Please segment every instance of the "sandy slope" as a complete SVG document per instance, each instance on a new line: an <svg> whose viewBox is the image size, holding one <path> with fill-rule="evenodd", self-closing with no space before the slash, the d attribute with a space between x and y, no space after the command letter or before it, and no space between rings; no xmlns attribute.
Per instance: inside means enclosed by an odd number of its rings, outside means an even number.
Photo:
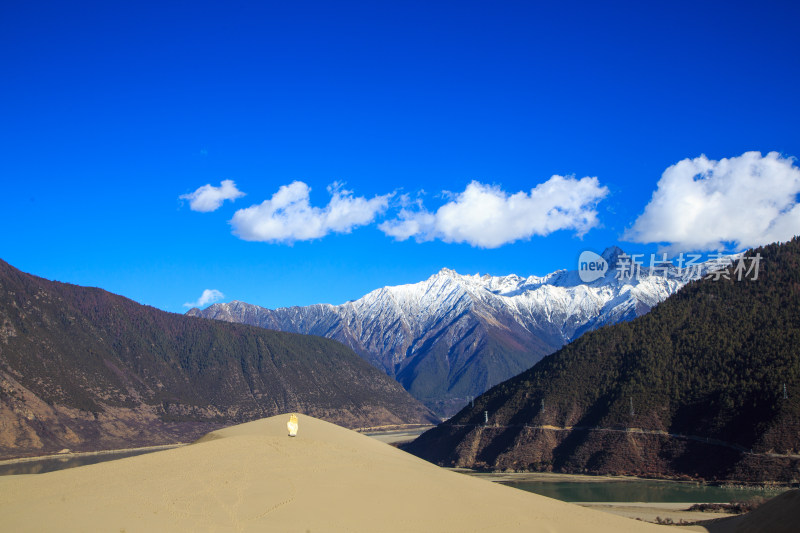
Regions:
<svg viewBox="0 0 800 533"><path fill-rule="evenodd" d="M273 417L217 431L189 446L126 459L44 474L0 477L0 513L3 531L103 531L132 533L142 531L292 531L447 532L580 531L603 532L664 531L661 527L591 510L441 469L388 445L332 424L301 415L298 438L289 438L286 433L287 416Z"/></svg>
<svg viewBox="0 0 800 533"><path fill-rule="evenodd" d="M800 529L800 490L795 489L786 492L770 500L751 512L737 517L723 519L705 525L706 530L711 533L797 533Z"/></svg>

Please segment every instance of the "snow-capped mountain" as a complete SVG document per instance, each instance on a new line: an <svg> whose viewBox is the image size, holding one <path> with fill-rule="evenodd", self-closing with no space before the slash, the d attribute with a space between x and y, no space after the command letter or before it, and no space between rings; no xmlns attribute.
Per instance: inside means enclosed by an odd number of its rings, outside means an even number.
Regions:
<svg viewBox="0 0 800 533"><path fill-rule="evenodd" d="M530 367L542 358L587 331L644 314L688 282L688 273L672 267L651 274L646 266L635 276L620 276L616 266L622 250L613 246L602 254L610 266L604 276L590 283L582 282L577 271L560 270L542 277L461 275L445 268L421 283L379 288L357 300L338 305L321 304L272 310L237 301L212 305L205 310L193 309L186 314L233 322L240 322L277 330L323 336L340 341L399 381L409 392L443 417L453 414L474 396ZM706 263L700 270L701 275L709 269Z"/></svg>

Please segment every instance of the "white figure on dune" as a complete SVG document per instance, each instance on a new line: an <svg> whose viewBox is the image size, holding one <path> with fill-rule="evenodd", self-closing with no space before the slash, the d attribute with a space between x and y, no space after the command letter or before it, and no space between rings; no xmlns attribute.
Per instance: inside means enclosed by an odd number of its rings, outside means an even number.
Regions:
<svg viewBox="0 0 800 533"><path fill-rule="evenodd" d="M290 437L295 437L297 433L298 429L298 419L296 415L292 414L289 421L287 423L288 432Z"/></svg>

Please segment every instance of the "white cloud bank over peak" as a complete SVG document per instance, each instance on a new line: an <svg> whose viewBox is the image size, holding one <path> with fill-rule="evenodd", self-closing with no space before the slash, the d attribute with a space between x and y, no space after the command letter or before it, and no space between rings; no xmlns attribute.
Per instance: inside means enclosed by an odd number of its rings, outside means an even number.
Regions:
<svg viewBox="0 0 800 533"><path fill-rule="evenodd" d="M581 236L598 224L596 204L608 194L608 189L600 184L596 177L575 178L554 175L547 181L536 186L528 193L522 191L510 195L498 187L472 181L463 192L455 194L451 200L434 212L428 212L419 201L416 209L403 208L396 219L384 222L378 227L388 235L403 241L413 236L417 241L441 240L445 242L465 243L482 248L496 248L508 243L538 235L544 236L558 230L571 229Z"/></svg>
<svg viewBox="0 0 800 533"><path fill-rule="evenodd" d="M200 187L192 193L181 195L180 199L190 200L190 210L201 212L212 212L219 208L225 200L234 200L246 194L237 189L233 180L223 180L218 188L208 184L204 185Z"/></svg>
<svg viewBox="0 0 800 533"><path fill-rule="evenodd" d="M702 156L683 160L665 170L649 203L630 229L622 236L626 240L643 243L666 243L665 248L671 252L721 250L731 247L738 250L778 241L785 241L800 233L800 169L794 165L796 159L771 152L764 156L754 150L737 157L715 161Z"/></svg>
<svg viewBox="0 0 800 533"><path fill-rule="evenodd" d="M184 306L189 308L198 307L203 307L210 304L221 300L224 298L224 294L218 290L214 289L205 289L200 296L196 302L188 302L183 304Z"/></svg>
<svg viewBox="0 0 800 533"><path fill-rule="evenodd" d="M305 182L295 181L288 185L281 186L271 199L265 201L260 204L236 211L231 221L234 234L247 241L279 242L289 243L320 238L332 232L349 233L353 228L372 223L377 215L387 209L390 194L367 199L363 197L354 197L352 191L343 190L338 182L327 187L332 198L326 207L322 208L310 206L310 189Z"/></svg>

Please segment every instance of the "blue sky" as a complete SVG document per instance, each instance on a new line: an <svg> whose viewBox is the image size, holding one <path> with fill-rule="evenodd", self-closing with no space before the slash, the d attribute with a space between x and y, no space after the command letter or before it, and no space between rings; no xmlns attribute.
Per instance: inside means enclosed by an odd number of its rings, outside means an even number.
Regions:
<svg viewBox="0 0 800 533"><path fill-rule="evenodd" d="M633 251L739 248L800 233L798 194L799 118L800 8L796 2L611 2L194 2L4 2L0 9L0 176L2 180L0 257L22 270L51 279L100 287L162 309L181 313L207 289L266 307L345 302L379 286L420 281L446 266L462 273L539 274L574 266L581 251L616 244ZM190 195L205 185L218 187L227 179L244 195L206 212L193 210ZM280 202L256 208L295 181L299 200L282 212ZM345 214L331 223L331 184ZM278 233L257 225L277 213ZM322 224L312 236L299 230L309 221Z"/></svg>

